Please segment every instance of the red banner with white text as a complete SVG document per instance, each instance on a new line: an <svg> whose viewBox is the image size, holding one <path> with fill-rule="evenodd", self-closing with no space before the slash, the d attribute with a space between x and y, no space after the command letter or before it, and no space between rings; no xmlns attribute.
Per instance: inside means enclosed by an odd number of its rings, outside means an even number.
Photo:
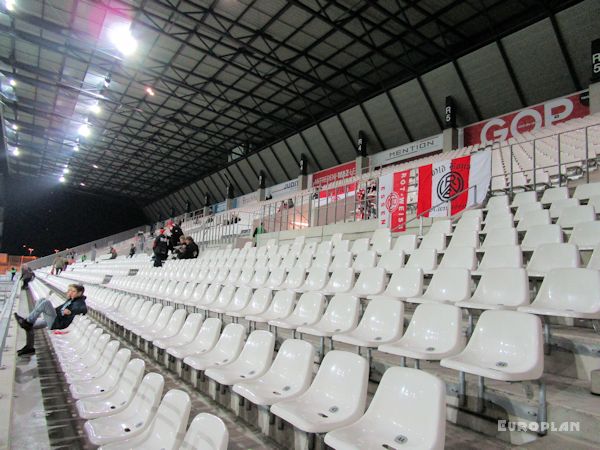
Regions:
<svg viewBox="0 0 600 450"><path fill-rule="evenodd" d="M410 170L386 174L379 178L379 190L378 194L379 208L379 215L380 225L388 227L394 232L406 230L406 223L408 192L410 177Z"/></svg>

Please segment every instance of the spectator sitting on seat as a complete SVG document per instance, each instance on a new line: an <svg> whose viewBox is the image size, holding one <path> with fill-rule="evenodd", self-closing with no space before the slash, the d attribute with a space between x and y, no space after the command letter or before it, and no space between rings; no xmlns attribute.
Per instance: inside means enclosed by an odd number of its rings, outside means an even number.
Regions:
<svg viewBox="0 0 600 450"><path fill-rule="evenodd" d="M28 284L35 276L33 270L29 268L27 264L23 264L21 267L21 271L22 289L26 289L28 288Z"/></svg>
<svg viewBox="0 0 600 450"><path fill-rule="evenodd" d="M173 250L173 254L174 254L176 259L183 259L183 254L185 250L186 241L185 240L185 236L180 236L179 240L178 245L175 246Z"/></svg>
<svg viewBox="0 0 600 450"><path fill-rule="evenodd" d="M197 244L196 244L191 236L185 236L185 246L182 254L181 255L181 259L192 259L197 258L199 252L199 248Z"/></svg>
<svg viewBox="0 0 600 450"><path fill-rule="evenodd" d="M132 242L130 247L129 254L130 259L131 257L132 259L136 252L135 244L133 243Z"/></svg>
<svg viewBox="0 0 600 450"><path fill-rule="evenodd" d="M111 258L109 259L116 259L118 255L116 249L114 247L110 247L110 249L109 253L111 254Z"/></svg>
<svg viewBox="0 0 600 450"><path fill-rule="evenodd" d="M87 313L87 307L85 302L84 287L79 284L70 284L66 293L67 299L63 304L55 308L50 300L45 298L38 299L34 308L26 319L15 313L13 314L19 324L26 332L27 337L25 346L17 352L19 356L35 353L33 330L47 327L52 330L61 330L67 328L71 323L75 315ZM43 314L44 318L39 318Z"/></svg>

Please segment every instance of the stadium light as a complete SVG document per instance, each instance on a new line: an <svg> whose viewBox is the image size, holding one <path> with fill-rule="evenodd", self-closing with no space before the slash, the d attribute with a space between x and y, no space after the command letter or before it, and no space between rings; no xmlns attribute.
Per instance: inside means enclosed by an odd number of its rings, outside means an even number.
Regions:
<svg viewBox="0 0 600 450"><path fill-rule="evenodd" d="M13 78L12 77L9 81L10 86L15 87L16 87L17 83L15 79Z"/></svg>
<svg viewBox="0 0 600 450"><path fill-rule="evenodd" d="M91 131L88 123L84 123L79 127L78 132L81 136L86 137L88 137L89 136Z"/></svg>
<svg viewBox="0 0 600 450"><path fill-rule="evenodd" d="M64 183L66 181L65 177L61 175L59 178L59 182Z"/></svg>
<svg viewBox="0 0 600 450"><path fill-rule="evenodd" d="M12 154L15 156L19 156L20 153L18 147L14 147L12 151Z"/></svg>
<svg viewBox="0 0 600 450"><path fill-rule="evenodd" d="M68 174L70 171L68 167L65 167L63 170L63 174Z"/></svg>
<svg viewBox="0 0 600 450"><path fill-rule="evenodd" d="M82 182L81 181L80 186L85 187L86 186L84 182Z"/></svg>
<svg viewBox="0 0 600 450"><path fill-rule="evenodd" d="M145 90L148 95L153 96L155 95L155 93L151 87L146 87L146 89Z"/></svg>
<svg viewBox="0 0 600 450"><path fill-rule="evenodd" d="M119 52L126 56L131 55L137 48L137 40L133 36L130 29L130 25L124 24L117 26L111 30L109 36L111 41L115 46Z"/></svg>
<svg viewBox="0 0 600 450"><path fill-rule="evenodd" d="M19 128L17 124L12 124L12 130L17 131Z"/></svg>
<svg viewBox="0 0 600 450"><path fill-rule="evenodd" d="M16 4L15 0L5 0L5 8L9 11L14 11Z"/></svg>
<svg viewBox="0 0 600 450"><path fill-rule="evenodd" d="M94 163L92 167L95 169L98 169L99 167L99 166L95 164Z"/></svg>

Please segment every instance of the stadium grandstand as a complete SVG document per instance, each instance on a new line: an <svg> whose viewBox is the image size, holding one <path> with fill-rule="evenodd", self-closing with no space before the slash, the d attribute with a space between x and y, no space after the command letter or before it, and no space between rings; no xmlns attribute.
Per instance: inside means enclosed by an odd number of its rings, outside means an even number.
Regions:
<svg viewBox="0 0 600 450"><path fill-rule="evenodd" d="M0 110L2 158L0 217L0 449L244 449L347 450L458 449L600 449L600 2L593 0L0 0Z"/></svg>

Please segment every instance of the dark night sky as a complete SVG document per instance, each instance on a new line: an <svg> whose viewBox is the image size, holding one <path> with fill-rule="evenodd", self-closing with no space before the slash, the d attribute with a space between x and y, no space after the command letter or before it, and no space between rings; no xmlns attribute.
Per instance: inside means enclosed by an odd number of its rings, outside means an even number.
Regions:
<svg viewBox="0 0 600 450"><path fill-rule="evenodd" d="M6 206L4 214L4 231L2 239L2 252L17 255L24 254L23 244L35 249L33 254L38 257L53 253L54 248L63 249L87 242L144 224L148 222L140 208L127 201L110 199L72 191L62 185L55 179L44 179L29 177L11 177L5 183L4 198Z"/></svg>

